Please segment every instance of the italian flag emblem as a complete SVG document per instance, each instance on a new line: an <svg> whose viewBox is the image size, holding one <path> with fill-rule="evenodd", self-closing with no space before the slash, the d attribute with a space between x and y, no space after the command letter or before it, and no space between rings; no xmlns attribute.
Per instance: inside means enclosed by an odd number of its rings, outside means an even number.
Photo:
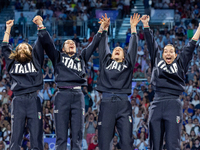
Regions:
<svg viewBox="0 0 200 150"><path fill-rule="evenodd" d="M176 122L179 123L180 123L180 116L177 116L176 118Z"/></svg>
<svg viewBox="0 0 200 150"><path fill-rule="evenodd" d="M38 118L41 119L42 118L41 113L42 112L38 112Z"/></svg>

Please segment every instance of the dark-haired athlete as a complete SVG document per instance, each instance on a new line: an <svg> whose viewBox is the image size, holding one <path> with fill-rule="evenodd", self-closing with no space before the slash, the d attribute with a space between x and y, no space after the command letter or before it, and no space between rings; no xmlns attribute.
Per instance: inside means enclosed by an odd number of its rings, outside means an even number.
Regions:
<svg viewBox="0 0 200 150"><path fill-rule="evenodd" d="M40 42L37 40L33 48L27 43L22 43L17 46L15 51L12 51L11 45L8 45L10 32L13 25L14 20L10 20L6 22L6 29L2 45L2 52L5 58L6 64L6 68L10 75L12 84L11 89L13 92L15 97L13 98L11 106L11 126L12 124L11 133L12 133L11 137L10 150L19 150L21 149L23 134L24 129L26 120L27 118L27 124L30 131L30 135L31 149L36 150L43 150L43 137L42 114L42 109L41 105L40 100L37 96L37 90L41 90L43 86L43 74L41 68L43 63L44 55L44 51ZM40 30L37 36L43 36Z"/></svg>
<svg viewBox="0 0 200 150"><path fill-rule="evenodd" d="M128 51L126 54L121 47L116 47L111 55L110 50L108 46L108 39L107 35L103 37L99 45L100 74L99 78L97 82L97 90L102 93L102 101L100 105L100 111L98 121L98 128L99 146L100 150L109 150L111 141L114 136L115 130L115 125L119 133L120 139L120 145L123 150L133 150L132 131L132 110L130 102L128 100L128 95L131 94L131 90L132 86L131 86L133 75L133 71L135 64L137 55L138 39L136 32L136 26L140 20L140 16L138 14L134 14L134 16L130 18L131 30L132 34L130 40ZM102 21L109 20L106 15Z"/></svg>
<svg viewBox="0 0 200 150"><path fill-rule="evenodd" d="M160 57L159 52L158 45L153 36L152 32L149 28L148 21L149 23L149 16L144 15L141 20L144 26L144 34L147 44L151 59L152 73L151 83L154 90L155 90L155 94L154 101L151 103L149 117L150 148L153 150L161 150L163 145L163 136L165 135L167 150L180 150L180 142L182 122L182 115L183 117L182 109L182 105L178 95L181 95L184 90L185 85L184 78L185 80L185 75L188 69L188 65L192 58L194 50L195 50L196 42L199 38L200 34L200 25L198 28L192 39L183 49L178 57L175 51L175 47L173 45L169 44L165 46L163 51L162 58Z"/></svg>
<svg viewBox="0 0 200 150"><path fill-rule="evenodd" d="M54 67L55 81L57 84L59 91L55 94L54 109L55 120L56 136L56 150L65 150L67 146L68 130L68 125L70 120L71 126L71 132L72 136L71 141L71 146L72 150L81 150L82 139L83 135L82 131L83 131L85 107L84 100L84 96L81 89L81 86L87 86L87 80L85 77L85 66L90 58L93 52L96 50L103 35L102 32L106 28L106 24L102 23L97 34L94 37L92 42L84 49L82 51L80 56L77 56L76 51L76 46L73 40L66 40L63 45L62 53L56 50L54 43L51 38L49 34L45 28L42 32L44 36L40 38L42 45L52 62ZM43 26L42 19L40 16L36 16L34 19L35 22L39 22L39 26Z"/></svg>

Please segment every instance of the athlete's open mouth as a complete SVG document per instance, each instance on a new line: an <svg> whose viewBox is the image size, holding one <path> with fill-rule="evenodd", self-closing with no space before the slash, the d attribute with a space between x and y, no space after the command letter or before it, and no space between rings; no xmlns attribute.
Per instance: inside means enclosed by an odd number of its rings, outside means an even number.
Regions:
<svg viewBox="0 0 200 150"><path fill-rule="evenodd" d="M171 59L171 57L167 57L166 60L167 62L171 62L172 57Z"/></svg>
<svg viewBox="0 0 200 150"><path fill-rule="evenodd" d="M68 52L67 54L68 54L72 55L76 53L74 52Z"/></svg>
<svg viewBox="0 0 200 150"><path fill-rule="evenodd" d="M119 56L120 55L119 52L117 52L114 54Z"/></svg>

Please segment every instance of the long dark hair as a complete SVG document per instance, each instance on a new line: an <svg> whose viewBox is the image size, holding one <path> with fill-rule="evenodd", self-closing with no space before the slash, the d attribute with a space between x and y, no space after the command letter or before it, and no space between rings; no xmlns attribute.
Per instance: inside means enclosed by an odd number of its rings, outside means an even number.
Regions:
<svg viewBox="0 0 200 150"><path fill-rule="evenodd" d="M17 46L15 51L12 51L9 57L11 59L15 59L17 61L22 62L27 61L31 61L32 59L32 55L29 55L31 54L25 51L22 52L26 55L26 58L22 60L21 58L20 60L20 54L18 53L19 49L19 46L22 44L26 44L28 47L30 51L31 52L32 52L32 48L33 49L31 45L25 42L22 43Z"/></svg>

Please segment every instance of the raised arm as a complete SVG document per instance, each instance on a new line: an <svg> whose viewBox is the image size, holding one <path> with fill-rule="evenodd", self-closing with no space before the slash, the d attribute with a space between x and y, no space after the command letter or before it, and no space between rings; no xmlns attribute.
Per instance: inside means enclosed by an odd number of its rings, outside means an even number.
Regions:
<svg viewBox="0 0 200 150"><path fill-rule="evenodd" d="M144 31L144 37L147 44L148 50L150 54L151 60L152 67L154 65L157 52L158 52L158 45L155 39L154 38L152 30L149 29L149 23L150 17L146 15L143 15L141 19L142 23L143 23Z"/></svg>
<svg viewBox="0 0 200 150"><path fill-rule="evenodd" d="M199 25L193 37L186 46L184 46L182 51L180 55L180 61L185 72L186 73L188 69L188 65L189 63L192 59L194 51L196 46L196 42L197 42L200 36L200 22Z"/></svg>
<svg viewBox="0 0 200 150"><path fill-rule="evenodd" d="M102 38L99 44L98 51L99 51L99 55L100 67L102 63L108 54L111 54L110 49L108 45L108 38L107 31L105 31L102 33L106 35L103 37Z"/></svg>
<svg viewBox="0 0 200 150"><path fill-rule="evenodd" d="M94 35L96 36L94 36L92 41L87 47L83 49L81 53L81 57L83 58L85 62L88 62L91 56L98 46L102 37L103 36L102 31L99 30L97 34Z"/></svg>
<svg viewBox="0 0 200 150"><path fill-rule="evenodd" d="M11 29L14 23L14 20L10 20L6 22L6 29L3 40L2 47L2 52L6 62L6 68L9 72L10 65L14 60L15 59L10 59L9 57L12 51L12 48L10 44L9 43L9 38Z"/></svg>
<svg viewBox="0 0 200 150"><path fill-rule="evenodd" d="M94 37L91 43L84 49L82 51L81 55L85 62L87 62L90 58L93 52L95 51L99 44L102 38L105 34L103 32L104 30L108 30L108 26L110 25L110 18L107 18L107 14L105 14L105 17L103 16L102 15L103 19L100 19L101 26L99 28L98 32Z"/></svg>
<svg viewBox="0 0 200 150"><path fill-rule="evenodd" d="M137 25L140 20L140 15L134 13L133 18L132 16L130 17L131 31L132 35L131 33L131 37L129 41L128 56L130 60L132 67L136 66L135 65L136 60L137 56L138 42L138 38L136 28Z"/></svg>
<svg viewBox="0 0 200 150"><path fill-rule="evenodd" d="M107 35L108 31L108 28L110 24L110 19L109 21L106 17L105 19L102 15L103 19L100 19L99 23L102 24L103 22L107 22L108 24L108 25L104 31L103 30L103 34L104 34L106 35L102 37L100 42L99 45L98 49L99 53L100 69L102 64L102 63L108 54L112 55L111 54L110 49L108 45L108 33Z"/></svg>
<svg viewBox="0 0 200 150"><path fill-rule="evenodd" d="M56 49L54 43L47 30L46 29L43 24L43 20L40 16L36 16L33 20L34 23L37 24L38 28L38 41L40 42L46 53L51 60L54 66L56 63L60 58L60 52L57 50Z"/></svg>
<svg viewBox="0 0 200 150"><path fill-rule="evenodd" d="M33 52L32 50L34 57L39 61L41 68L43 66L44 56L44 48L42 46L41 42L37 39L34 44L33 48Z"/></svg>

